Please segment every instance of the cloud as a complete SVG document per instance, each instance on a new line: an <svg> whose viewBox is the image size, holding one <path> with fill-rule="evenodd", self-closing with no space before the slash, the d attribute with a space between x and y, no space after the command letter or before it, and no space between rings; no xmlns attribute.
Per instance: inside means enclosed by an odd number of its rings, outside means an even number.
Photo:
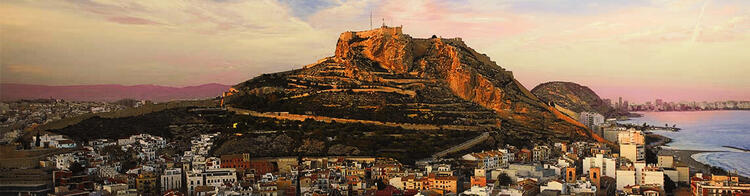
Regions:
<svg viewBox="0 0 750 196"><path fill-rule="evenodd" d="M416 37L462 37L468 45L489 56L503 67L512 71L528 87L550 80L567 80L591 84L612 83L641 87L655 82L685 86L709 83L725 89L746 85L750 57L742 53L750 42L750 8L748 1L738 0L715 1L706 7L700 23L700 36L690 45L704 0L617 0L613 1L575 0L502 0L418 0L408 1L386 0L267 0L161 1L141 0L125 1L107 0L17 1L0 1L0 35L3 82L21 82L55 84L87 84L106 83L139 84L149 83L181 86L215 82L231 84L240 82L263 73L299 68L320 58L332 55L339 32L370 29L370 12L376 28L384 21L389 26L404 25L404 32Z"/></svg>
<svg viewBox="0 0 750 196"><path fill-rule="evenodd" d="M3 65L3 66L9 74L30 75L35 75L48 76L52 73L48 70L38 66L28 65Z"/></svg>
<svg viewBox="0 0 750 196"><path fill-rule="evenodd" d="M130 17L125 16L121 17L113 17L106 19L112 22L123 24L127 24L146 25L158 25L161 23L156 22L146 19L134 17Z"/></svg>

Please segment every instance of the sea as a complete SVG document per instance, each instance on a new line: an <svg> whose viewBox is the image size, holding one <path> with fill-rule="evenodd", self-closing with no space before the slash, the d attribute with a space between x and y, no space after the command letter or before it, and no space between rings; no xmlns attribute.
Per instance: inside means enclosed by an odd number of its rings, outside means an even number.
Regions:
<svg viewBox="0 0 750 196"><path fill-rule="evenodd" d="M724 147L725 146L732 146L750 150L750 111L700 111L678 112L642 112L643 117L634 118L624 121L620 121L620 123L628 123L641 124L646 123L650 125L663 126L667 123L670 127L676 124L676 127L681 128L680 132L654 131L656 133L673 139L666 148L686 150L722 151L720 152L710 152L694 154L691 158L708 165L720 167L728 171L735 172L743 176L750 177L750 152L744 152L740 150Z"/></svg>

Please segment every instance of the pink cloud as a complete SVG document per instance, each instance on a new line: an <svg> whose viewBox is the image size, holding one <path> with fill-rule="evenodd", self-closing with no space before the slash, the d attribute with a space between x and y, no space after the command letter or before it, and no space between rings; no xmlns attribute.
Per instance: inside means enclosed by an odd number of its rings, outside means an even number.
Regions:
<svg viewBox="0 0 750 196"><path fill-rule="evenodd" d="M111 17L107 19L108 21L122 24L126 24L145 25L158 25L162 24L160 23L146 19L136 17L124 16L119 16L117 17Z"/></svg>
<svg viewBox="0 0 750 196"><path fill-rule="evenodd" d="M377 8L376 17L381 17L385 18L386 22L391 22L396 24L387 24L391 26L398 25L403 25L407 27L406 31L412 31L416 30L421 32L416 32L416 36L427 36L434 34L450 37L477 38L493 38L523 33L535 26L531 22L521 15L514 14L508 11L500 10L481 10L467 9L433 1L425 0L427 1L413 1L409 6L400 1L392 1L384 3Z"/></svg>

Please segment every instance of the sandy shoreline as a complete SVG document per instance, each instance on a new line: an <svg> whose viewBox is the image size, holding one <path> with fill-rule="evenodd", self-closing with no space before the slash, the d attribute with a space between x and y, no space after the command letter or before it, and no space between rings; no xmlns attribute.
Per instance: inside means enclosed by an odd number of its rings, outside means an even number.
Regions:
<svg viewBox="0 0 750 196"><path fill-rule="evenodd" d="M711 166L698 161L692 158L692 155L701 153L720 152L729 152L728 150L724 151L698 150L686 150L663 148L669 143L673 140L665 136L653 133L650 133L650 135L655 136L661 139L661 141L658 141L651 144L647 145L648 148L657 148L657 155L663 152L667 154L673 154L675 157L675 161L678 161L683 164L687 165L690 169L691 173L696 173L711 174ZM746 182L750 180L747 176L740 176L741 181L745 181Z"/></svg>
<svg viewBox="0 0 750 196"><path fill-rule="evenodd" d="M692 158L692 155L700 153L713 152L722 152L720 151L716 151L694 150L689 150L669 149L663 148L659 151L664 151L670 154L675 155L675 160L690 167L691 171L700 172L705 174L710 172L710 167Z"/></svg>

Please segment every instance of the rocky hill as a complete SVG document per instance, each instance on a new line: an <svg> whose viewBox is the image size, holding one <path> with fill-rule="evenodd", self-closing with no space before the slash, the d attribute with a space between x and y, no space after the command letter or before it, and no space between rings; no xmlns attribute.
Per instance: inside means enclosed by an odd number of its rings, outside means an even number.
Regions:
<svg viewBox="0 0 750 196"><path fill-rule="evenodd" d="M578 113L588 111L598 112L606 117L615 117L621 115L627 115L627 112L621 112L604 103L604 102L594 91L587 87L571 82L554 81L541 84L533 88L531 92L539 98L545 101L550 101L555 104Z"/></svg>
<svg viewBox="0 0 750 196"><path fill-rule="evenodd" d="M512 140L519 139L523 141L585 140L600 139L574 120L551 107L531 93L514 78L512 72L503 69L488 57L470 48L459 38L415 38L403 33L401 27L385 27L367 31L342 33L339 38L334 56L324 58L303 68L279 73L265 74L234 86L225 98L229 108L237 108L238 113L256 116L296 120L313 119L320 121L362 123L398 127L409 130L433 130L488 131L502 134Z"/></svg>

